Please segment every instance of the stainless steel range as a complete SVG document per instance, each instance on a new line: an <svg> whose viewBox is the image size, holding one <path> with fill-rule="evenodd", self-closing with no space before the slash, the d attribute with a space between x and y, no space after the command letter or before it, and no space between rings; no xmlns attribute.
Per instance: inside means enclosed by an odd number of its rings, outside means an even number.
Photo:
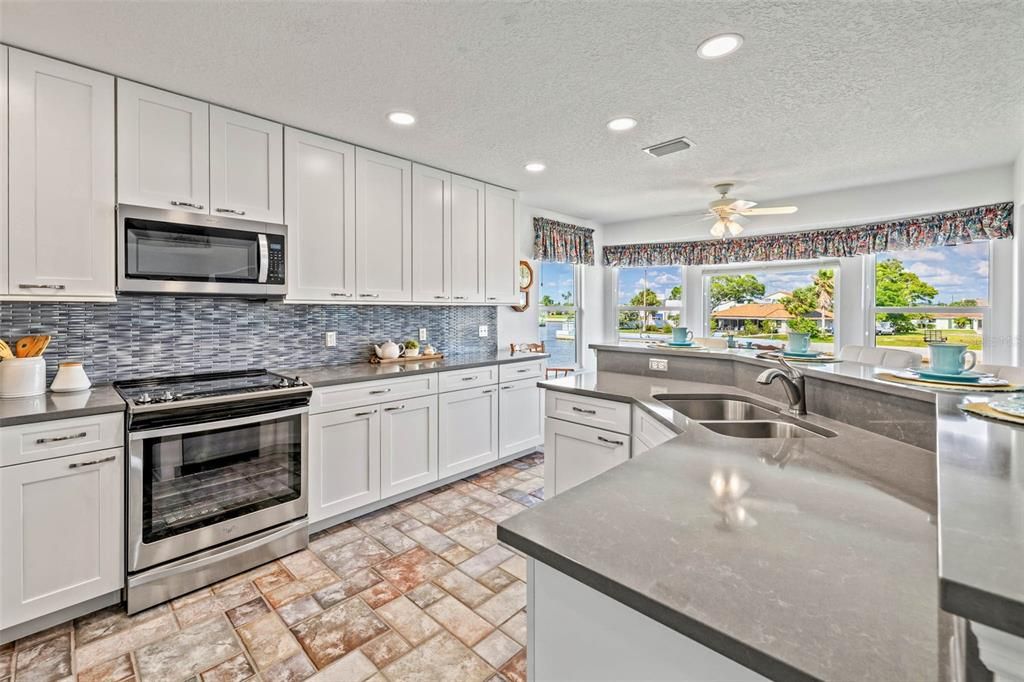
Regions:
<svg viewBox="0 0 1024 682"><path fill-rule="evenodd" d="M128 403L127 436L128 461L127 576L128 613L134 613L307 546L307 459L308 415L311 387L299 379L261 370L219 373L114 382L114 387Z"/></svg>

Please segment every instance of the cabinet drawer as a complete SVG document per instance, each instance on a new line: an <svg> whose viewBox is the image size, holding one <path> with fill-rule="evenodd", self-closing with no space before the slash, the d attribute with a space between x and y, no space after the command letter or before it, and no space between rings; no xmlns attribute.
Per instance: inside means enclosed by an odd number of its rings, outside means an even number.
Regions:
<svg viewBox="0 0 1024 682"><path fill-rule="evenodd" d="M544 366L544 360L537 360L535 361L510 363L499 366L499 378L501 382L512 381L522 379L539 378L543 376Z"/></svg>
<svg viewBox="0 0 1024 682"><path fill-rule="evenodd" d="M428 373L404 378L373 381L314 389L311 401L310 413L314 414L339 409L415 397L437 393L437 373Z"/></svg>
<svg viewBox="0 0 1024 682"><path fill-rule="evenodd" d="M577 395L558 391L548 390L545 397L545 412L546 416L626 434L631 433L631 411L629 403L618 402Z"/></svg>
<svg viewBox="0 0 1024 682"><path fill-rule="evenodd" d="M439 392L444 392L494 384L498 383L498 366L488 366L469 369L443 372L439 374Z"/></svg>
<svg viewBox="0 0 1024 682"><path fill-rule="evenodd" d="M5 427L0 432L0 467L62 456L124 446L123 413L107 413L98 415Z"/></svg>

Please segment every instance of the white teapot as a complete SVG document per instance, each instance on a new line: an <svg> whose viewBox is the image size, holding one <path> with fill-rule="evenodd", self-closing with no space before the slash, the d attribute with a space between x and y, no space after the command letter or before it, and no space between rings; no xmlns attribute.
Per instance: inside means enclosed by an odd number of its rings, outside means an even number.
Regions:
<svg viewBox="0 0 1024 682"><path fill-rule="evenodd" d="M404 344L396 344L389 339L389 340L380 346L375 345L374 348L377 357L383 359L397 359L405 350Z"/></svg>

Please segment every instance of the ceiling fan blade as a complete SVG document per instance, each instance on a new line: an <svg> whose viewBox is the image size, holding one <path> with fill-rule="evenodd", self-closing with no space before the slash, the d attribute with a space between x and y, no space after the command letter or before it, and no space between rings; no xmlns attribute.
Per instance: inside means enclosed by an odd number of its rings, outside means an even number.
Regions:
<svg viewBox="0 0 1024 682"><path fill-rule="evenodd" d="M734 212L738 212L747 210L757 205L757 202L753 202L744 200L735 200L730 204L728 208Z"/></svg>
<svg viewBox="0 0 1024 682"><path fill-rule="evenodd" d="M795 206L779 206L775 207L770 207L752 208L739 211L740 215L748 216L765 215L774 215L791 214L797 212L798 208Z"/></svg>

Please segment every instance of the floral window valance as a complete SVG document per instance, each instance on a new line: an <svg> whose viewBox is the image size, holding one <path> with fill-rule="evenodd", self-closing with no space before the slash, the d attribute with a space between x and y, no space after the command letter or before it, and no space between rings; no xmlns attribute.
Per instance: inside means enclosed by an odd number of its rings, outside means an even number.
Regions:
<svg viewBox="0 0 1024 682"><path fill-rule="evenodd" d="M593 233L595 230L536 216L533 220L535 233L534 248L535 258L541 261L595 265Z"/></svg>
<svg viewBox="0 0 1024 682"><path fill-rule="evenodd" d="M919 216L865 225L740 238L605 246L603 250L603 262L608 266L707 265L761 261L777 261L852 256L890 251L920 249L944 245L951 246L979 241L1013 237L1013 202L1007 202L929 215Z"/></svg>

